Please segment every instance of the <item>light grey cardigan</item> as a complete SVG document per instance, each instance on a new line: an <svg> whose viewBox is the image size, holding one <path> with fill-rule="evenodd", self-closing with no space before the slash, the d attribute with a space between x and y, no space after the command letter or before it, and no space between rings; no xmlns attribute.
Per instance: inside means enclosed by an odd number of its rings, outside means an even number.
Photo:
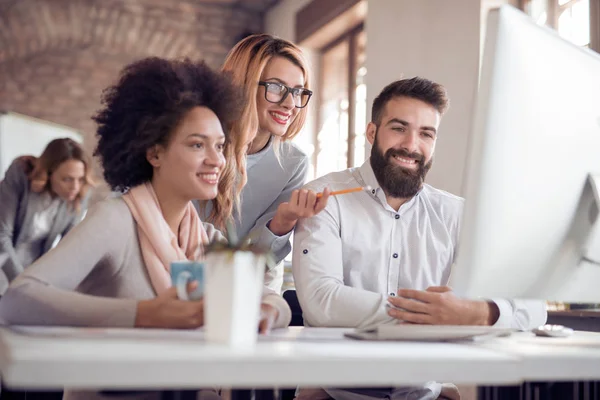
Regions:
<svg viewBox="0 0 600 400"><path fill-rule="evenodd" d="M22 264L15 251L29 236L29 231L33 226L33 220L37 203L43 201L43 195L30 191L30 184L23 165L18 161L14 161L7 171L4 179L0 184L0 295L5 291L9 283L28 266ZM55 218L44 244L43 248L39 254L31 254L31 259L36 259L48 251L59 236L63 236L78 222L85 208L85 204L81 204L81 212L77 212L70 207L67 202L61 201Z"/></svg>
<svg viewBox="0 0 600 400"><path fill-rule="evenodd" d="M267 225L274 216L280 204L289 201L292 192L303 187L306 182L309 166L308 158L294 143L287 141L279 144L277 155L271 138L268 144L262 151L247 156L247 170L248 180L241 194L241 220L237 220L237 228L240 236L248 234L255 238L255 242L273 251L278 262L284 259L291 251L290 237L292 232L282 236L275 236L269 229Z"/></svg>
<svg viewBox="0 0 600 400"><path fill-rule="evenodd" d="M44 255L12 282L8 290L0 300L0 323L12 325L51 325L97 327L134 327L138 300L152 299L156 296L143 261L137 233L137 225L128 207L120 197L106 200L92 207L83 221L79 224L54 248ZM280 314L273 327L286 327L290 322L291 312L285 300L277 294L265 290L262 301L276 307ZM95 394L88 392L68 392L68 398L98 399ZM205 224L209 240L222 235L211 224Z"/></svg>
<svg viewBox="0 0 600 400"><path fill-rule="evenodd" d="M272 137L265 148L258 152L247 156L247 182L241 193L241 208L239 216L235 212L236 231L239 236L243 237L249 234L255 244L272 251L278 264L276 268L265 273L265 283L274 290L281 292L281 282L277 280L283 276L283 266L280 262L290 253L291 249L290 239L292 231L282 236L277 236L270 231L267 225L274 216L280 204L290 199L292 191L303 187L307 178L309 167L309 158L294 143L287 141L279 144L277 156ZM207 218L212 207L209 203L203 213L199 210L200 214Z"/></svg>

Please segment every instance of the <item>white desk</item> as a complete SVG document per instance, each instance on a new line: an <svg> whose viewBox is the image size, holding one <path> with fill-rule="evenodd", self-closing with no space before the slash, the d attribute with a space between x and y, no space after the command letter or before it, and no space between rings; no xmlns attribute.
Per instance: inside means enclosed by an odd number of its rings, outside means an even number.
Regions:
<svg viewBox="0 0 600 400"><path fill-rule="evenodd" d="M0 369L3 381L11 386L45 389L68 387L113 389L196 388L216 385L237 388L247 387L344 386L392 386L416 384L432 380L457 383L494 385L515 384L521 381L519 356L478 345L457 343L375 342L356 341L343 338L344 329L310 328L292 328L275 332L273 336L262 338L254 350L242 351L205 343L201 331L119 330L37 328L36 335L17 333L2 327L0 331Z"/></svg>
<svg viewBox="0 0 600 400"><path fill-rule="evenodd" d="M519 373L523 381L569 381L600 380L600 333L576 331L573 336L565 338L548 338L536 337L531 333L527 332L517 333L508 338L498 338L474 343L475 346L518 357L520 359L519 366Z"/></svg>

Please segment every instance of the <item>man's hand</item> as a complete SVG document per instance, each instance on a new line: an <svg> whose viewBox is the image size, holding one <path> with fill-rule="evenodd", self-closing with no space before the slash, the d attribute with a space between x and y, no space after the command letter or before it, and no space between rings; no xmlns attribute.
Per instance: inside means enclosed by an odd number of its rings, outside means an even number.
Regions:
<svg viewBox="0 0 600 400"><path fill-rule="evenodd" d="M389 304L401 309L388 308L388 315L408 323L439 325L493 325L499 317L499 311L495 303L490 302L462 299L456 296L448 286L430 287L425 291L405 289L399 290L398 297L388 297Z"/></svg>
<svg viewBox="0 0 600 400"><path fill-rule="evenodd" d="M143 300L138 302L135 323L135 327L154 328L189 329L197 328L203 325L204 321L204 304L203 300L191 301L184 301L177 298L176 288L172 287L152 300ZM198 282L192 282L187 287L188 293L192 292L197 288Z"/></svg>
<svg viewBox="0 0 600 400"><path fill-rule="evenodd" d="M266 303L262 303L261 305L259 327L259 333L264 334L268 334L270 331L273 325L277 319L279 314L278 310L274 307Z"/></svg>
<svg viewBox="0 0 600 400"><path fill-rule="evenodd" d="M269 223L268 227L275 235L280 236L284 235L291 231L295 226L299 218L306 218L314 216L323 210L327 203L330 193L330 188L325 188L321 197L317 197L317 193L313 191L304 189L293 191L290 200L279 205L275 215Z"/></svg>

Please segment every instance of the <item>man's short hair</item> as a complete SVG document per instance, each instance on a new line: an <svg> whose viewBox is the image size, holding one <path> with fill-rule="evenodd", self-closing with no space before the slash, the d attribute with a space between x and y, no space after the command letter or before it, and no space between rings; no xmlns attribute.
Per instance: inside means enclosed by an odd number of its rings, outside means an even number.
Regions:
<svg viewBox="0 0 600 400"><path fill-rule="evenodd" d="M379 126L383 112L387 103L394 98L399 97L406 97L420 100L434 107L439 113L443 115L449 106L449 101L445 87L439 84L424 78L418 77L414 77L410 79L404 79L396 81L386 86L375 99L372 106L371 121Z"/></svg>

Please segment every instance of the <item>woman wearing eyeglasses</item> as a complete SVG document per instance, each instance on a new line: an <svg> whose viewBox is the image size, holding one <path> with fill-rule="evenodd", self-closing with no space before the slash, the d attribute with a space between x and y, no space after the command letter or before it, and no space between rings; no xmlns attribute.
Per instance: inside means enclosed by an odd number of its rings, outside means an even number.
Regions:
<svg viewBox="0 0 600 400"><path fill-rule="evenodd" d="M311 216L321 211L326 205L329 194L328 189L320 199L315 192L301 189L305 182L309 166L308 157L290 141L300 132L305 122L308 103L311 97L307 64L301 50L290 42L265 34L250 36L242 40L229 52L222 69L232 73L234 82L244 88L245 104L241 119L234 122L230 132L232 144L229 148L236 163L228 163L226 174L238 175L235 184L231 180L222 180L229 183L230 188L221 188L220 193L231 193L229 206L238 210L234 215L237 231L240 236L250 234L254 243L274 251L278 264L291 250L289 238L299 218ZM278 267L266 272L265 284L279 292L282 284L283 266ZM207 205L204 211L219 227L224 224L214 216L229 214L220 212ZM245 147L248 154L244 158Z"/></svg>

